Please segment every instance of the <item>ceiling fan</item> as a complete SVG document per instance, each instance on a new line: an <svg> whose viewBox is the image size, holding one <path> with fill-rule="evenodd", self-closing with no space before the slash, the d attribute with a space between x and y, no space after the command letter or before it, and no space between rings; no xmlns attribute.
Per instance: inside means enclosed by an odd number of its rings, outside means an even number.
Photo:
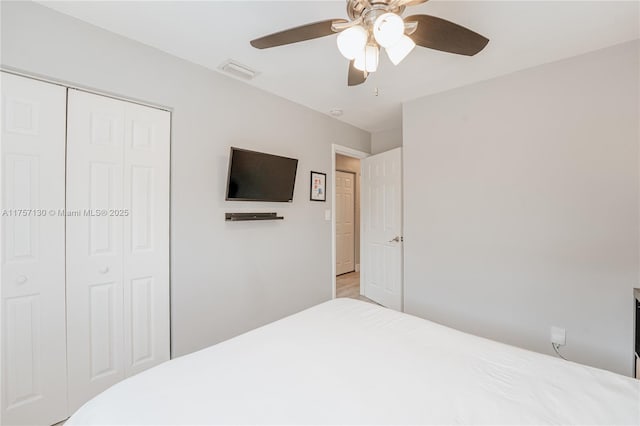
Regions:
<svg viewBox="0 0 640 426"><path fill-rule="evenodd" d="M337 43L340 53L349 60L348 85L355 86L365 82L369 74L376 71L378 67L380 49L384 48L393 65L398 65L413 49L416 45L451 53L472 56L481 51L490 40L464 27L437 17L423 14L400 17L406 8L426 2L428 0L347 0L347 11L350 21L343 19L331 19L304 25L271 34L251 41L253 48L264 49L314 39L338 33Z"/></svg>

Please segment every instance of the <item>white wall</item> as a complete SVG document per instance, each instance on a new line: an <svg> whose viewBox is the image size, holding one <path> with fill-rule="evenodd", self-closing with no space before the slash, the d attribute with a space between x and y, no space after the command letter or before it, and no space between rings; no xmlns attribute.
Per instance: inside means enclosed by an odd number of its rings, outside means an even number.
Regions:
<svg viewBox="0 0 640 426"><path fill-rule="evenodd" d="M371 153L376 154L388 151L395 148L402 146L402 128L397 128L376 132L371 134Z"/></svg>
<svg viewBox="0 0 640 426"><path fill-rule="evenodd" d="M403 110L405 207L405 310L459 329L545 353L551 353L549 326L556 325L567 328L567 346L561 350L569 359L630 375L633 361L633 286L638 286L639 184L638 162L639 124L639 45L636 41L406 103Z"/></svg>
<svg viewBox="0 0 640 426"><path fill-rule="evenodd" d="M331 203L309 202L309 170L330 172L331 166L331 144L335 143L366 151L370 150L370 134L311 110L229 78L33 3L15 3L2 1L2 65L157 104L172 107L172 209L171 214L172 254L172 350L174 355L185 354L331 298L331 223L324 220L324 211ZM230 145L298 158L299 164L293 203L249 203L224 201ZM286 217L283 222L224 223L224 211L276 211Z"/></svg>

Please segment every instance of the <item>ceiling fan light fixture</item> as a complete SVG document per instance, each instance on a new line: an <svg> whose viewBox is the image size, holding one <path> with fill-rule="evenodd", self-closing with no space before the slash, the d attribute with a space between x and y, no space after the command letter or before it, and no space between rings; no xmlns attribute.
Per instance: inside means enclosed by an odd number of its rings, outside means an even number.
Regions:
<svg viewBox="0 0 640 426"><path fill-rule="evenodd" d="M342 55L349 60L347 79L347 86L356 86L365 82L371 73L375 72L379 66L380 49L384 47L391 62L396 66L417 46L465 56L474 56L485 48L489 39L463 26L432 15L418 14L401 17L407 7L422 4L428 0L347 0L347 9L349 20L339 18L320 21L285 29L250 41L251 46L258 49L263 49L303 42L337 34L337 46Z"/></svg>
<svg viewBox="0 0 640 426"><path fill-rule="evenodd" d="M337 39L337 45L340 52L345 58L350 60L355 59L359 52L363 51L368 40L368 33L365 28L359 25L356 25L345 30L339 33Z"/></svg>
<svg viewBox="0 0 640 426"><path fill-rule="evenodd" d="M365 69L368 73L372 73L376 71L378 67L379 59L379 49L377 45L373 44L368 44L365 49Z"/></svg>
<svg viewBox="0 0 640 426"><path fill-rule="evenodd" d="M373 27L373 34L375 39L379 45L386 48L397 43L403 35L405 30L404 20L399 15L392 13L384 13L375 20Z"/></svg>
<svg viewBox="0 0 640 426"><path fill-rule="evenodd" d="M397 66L413 49L416 45L414 41L410 37L403 35L398 42L391 46L386 48L387 55L392 63Z"/></svg>

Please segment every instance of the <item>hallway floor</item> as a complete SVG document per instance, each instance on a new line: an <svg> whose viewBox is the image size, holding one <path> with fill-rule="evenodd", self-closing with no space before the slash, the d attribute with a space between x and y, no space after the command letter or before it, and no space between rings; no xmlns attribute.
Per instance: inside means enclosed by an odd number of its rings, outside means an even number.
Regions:
<svg viewBox="0 0 640 426"><path fill-rule="evenodd" d="M360 294L360 272L352 272L343 274L336 277L336 298L344 297L356 299L371 303L377 303L372 300L365 297Z"/></svg>

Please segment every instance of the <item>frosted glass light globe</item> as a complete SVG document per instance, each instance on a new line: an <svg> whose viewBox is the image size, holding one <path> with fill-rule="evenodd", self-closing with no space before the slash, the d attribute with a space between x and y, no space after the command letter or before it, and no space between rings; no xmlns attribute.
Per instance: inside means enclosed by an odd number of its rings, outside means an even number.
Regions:
<svg viewBox="0 0 640 426"><path fill-rule="evenodd" d="M354 59L354 66L357 70L364 71L371 73L376 71L378 67L379 61L379 47L373 44L368 44L365 48L358 53Z"/></svg>
<svg viewBox="0 0 640 426"><path fill-rule="evenodd" d="M410 37L403 35L398 42L393 45L386 48L387 55L393 64L397 66L413 49L416 45L414 41Z"/></svg>
<svg viewBox="0 0 640 426"><path fill-rule="evenodd" d="M378 46L374 45L367 45L365 49L365 70L370 73L377 71L379 60L379 50Z"/></svg>
<svg viewBox="0 0 640 426"><path fill-rule="evenodd" d="M404 21L399 15L392 13L384 13L377 18L373 27L373 32L375 39L380 46L385 47L391 46L398 42L404 33Z"/></svg>
<svg viewBox="0 0 640 426"><path fill-rule="evenodd" d="M368 39L368 33L362 26L356 25L345 30L339 33L337 39L337 45L340 52L345 58L350 60L355 58L358 53L364 50L366 44Z"/></svg>

